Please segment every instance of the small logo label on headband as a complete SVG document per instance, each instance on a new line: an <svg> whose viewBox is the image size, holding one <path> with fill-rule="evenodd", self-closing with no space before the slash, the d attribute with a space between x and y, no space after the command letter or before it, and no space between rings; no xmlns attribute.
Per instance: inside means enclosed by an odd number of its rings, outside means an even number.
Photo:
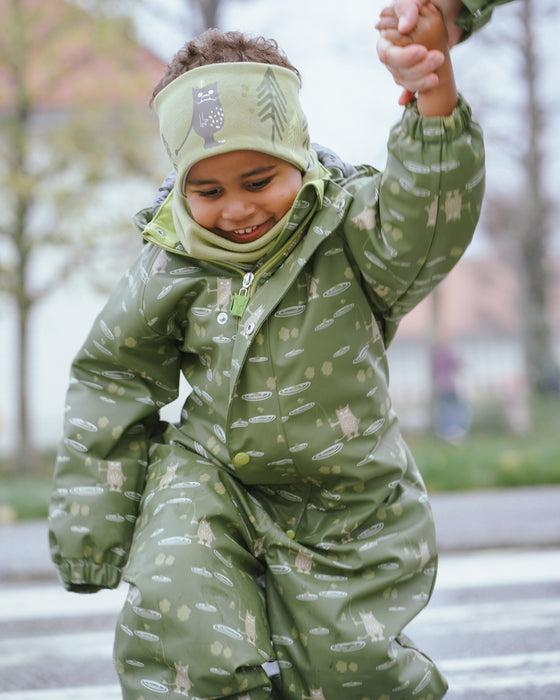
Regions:
<svg viewBox="0 0 560 700"><path fill-rule="evenodd" d="M186 135L179 147L175 151L175 156L180 152L192 130L204 140L204 148L212 148L225 143L225 140L216 141L214 135L223 127L225 119L225 114L218 94L217 81L209 85L192 89L193 99L193 109L192 120Z"/></svg>

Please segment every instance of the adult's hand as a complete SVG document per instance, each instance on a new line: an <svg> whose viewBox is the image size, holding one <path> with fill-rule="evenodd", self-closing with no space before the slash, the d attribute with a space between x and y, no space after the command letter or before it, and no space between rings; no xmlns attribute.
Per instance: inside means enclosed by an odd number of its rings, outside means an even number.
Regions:
<svg viewBox="0 0 560 700"><path fill-rule="evenodd" d="M454 47L459 41L462 34L462 29L455 24L455 22L463 6L462 0L431 0L437 6L443 16L448 33L449 45ZM398 19L398 29L401 33L406 34L410 32L416 24L418 17L419 8L429 0L392 0L392 6Z"/></svg>
<svg viewBox="0 0 560 700"><path fill-rule="evenodd" d="M393 0L392 6L398 19L398 30L403 34L409 33L416 24L418 17L419 8L424 4L425 0Z"/></svg>

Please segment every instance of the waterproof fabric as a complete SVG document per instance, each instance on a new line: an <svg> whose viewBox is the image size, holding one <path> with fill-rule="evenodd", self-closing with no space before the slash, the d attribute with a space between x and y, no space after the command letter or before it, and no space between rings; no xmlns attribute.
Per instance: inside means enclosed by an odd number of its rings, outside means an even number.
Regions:
<svg viewBox="0 0 560 700"><path fill-rule="evenodd" d="M288 226L296 232L279 250L253 267L253 283L238 266L189 258L167 225L173 192L147 227L150 241L111 297L73 363L64 437L58 457L50 516L51 553L66 587L79 592L117 586L128 558L124 577L132 585L116 629L115 658L125 698L137 700L160 697L345 700L437 699L443 697L447 685L434 664L403 635L403 628L427 603L435 581L437 557L431 510L420 475L404 442L389 397L386 349L402 316L426 296L460 258L472 236L480 210L484 177L484 158L481 134L463 101L449 118L422 118L412 103L390 135L388 162L384 173L363 165L346 179L334 168L318 205L314 189L304 188L295 203ZM176 425L160 424L157 410L177 397L181 372L192 388ZM241 319L230 312L230 302L245 280L250 301Z"/></svg>
<svg viewBox="0 0 560 700"><path fill-rule="evenodd" d="M489 21L496 6L507 3L513 0L462 0L464 6L456 23L463 28L464 32L462 40L466 39L473 32L479 29Z"/></svg>

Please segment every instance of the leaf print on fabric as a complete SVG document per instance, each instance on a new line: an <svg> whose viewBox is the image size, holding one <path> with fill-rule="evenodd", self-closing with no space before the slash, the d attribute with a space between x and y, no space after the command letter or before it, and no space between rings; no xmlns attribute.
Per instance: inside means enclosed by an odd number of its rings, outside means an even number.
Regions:
<svg viewBox="0 0 560 700"><path fill-rule="evenodd" d="M287 121L287 103L286 98L279 85L271 68L267 70L264 77L257 89L259 111L258 115L261 122L271 121L271 139L274 149L276 149L276 139L283 139Z"/></svg>

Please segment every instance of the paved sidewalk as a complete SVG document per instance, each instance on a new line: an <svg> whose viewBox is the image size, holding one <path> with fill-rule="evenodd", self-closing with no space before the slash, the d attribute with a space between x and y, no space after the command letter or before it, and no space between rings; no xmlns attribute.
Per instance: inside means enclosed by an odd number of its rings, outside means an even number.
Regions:
<svg viewBox="0 0 560 700"><path fill-rule="evenodd" d="M440 551L445 553L497 548L532 548L560 546L560 487L547 487L525 488L495 491L491 490L435 494L431 498ZM23 521L7 525L0 525L0 582L9 581L57 578L49 556L47 526L46 521Z"/></svg>

